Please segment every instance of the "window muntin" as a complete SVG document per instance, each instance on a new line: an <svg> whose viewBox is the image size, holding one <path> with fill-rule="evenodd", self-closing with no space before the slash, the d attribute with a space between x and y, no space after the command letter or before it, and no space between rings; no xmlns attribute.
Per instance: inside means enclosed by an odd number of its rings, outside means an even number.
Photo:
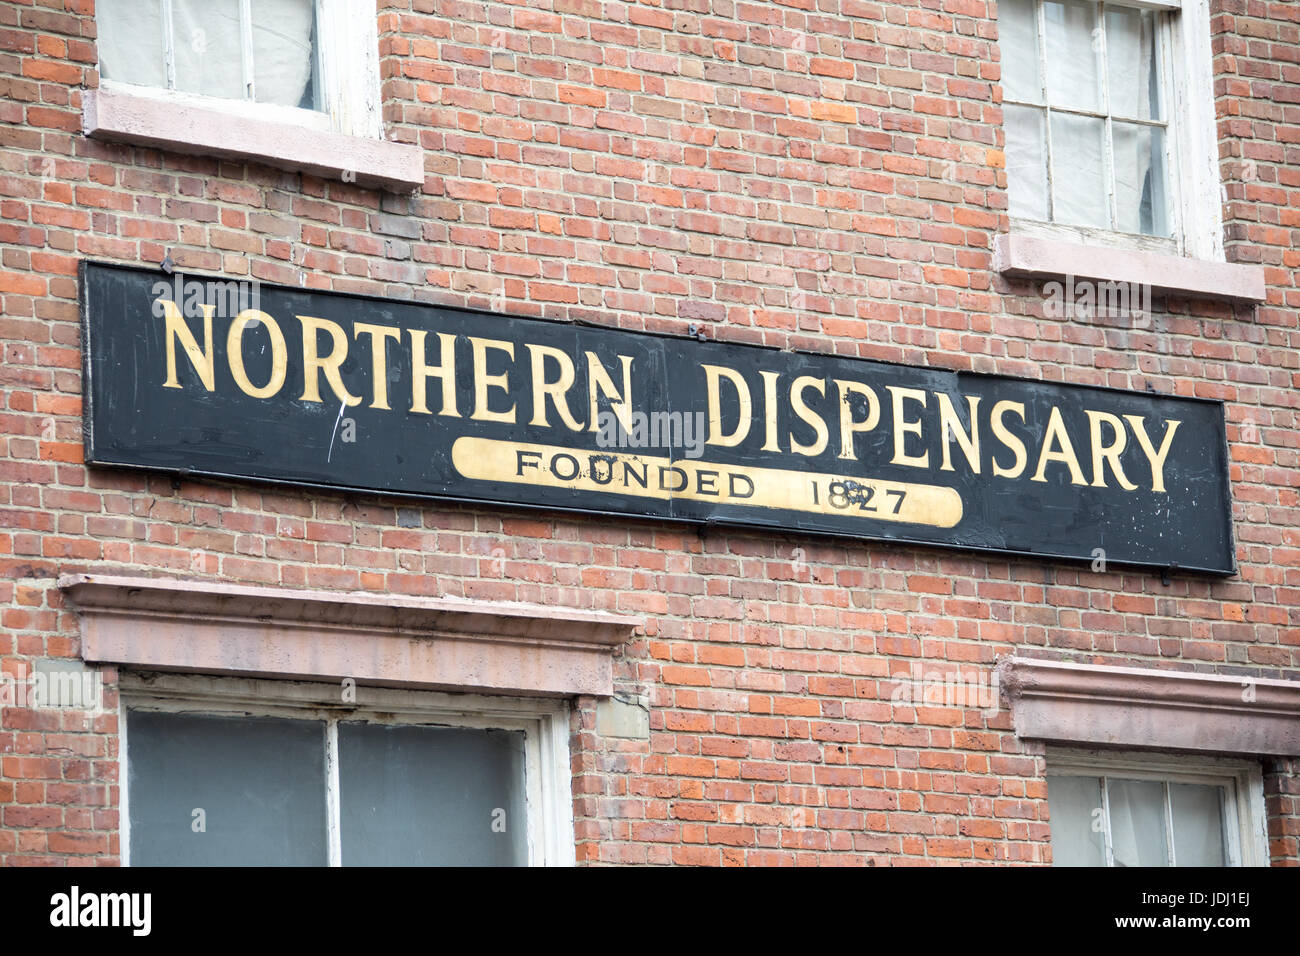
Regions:
<svg viewBox="0 0 1300 956"><path fill-rule="evenodd" d="M319 45L317 41L315 0L119 0L99 0L99 53L102 78L112 81L227 99L247 101L322 111L325 106L319 93Z"/></svg>
<svg viewBox="0 0 1300 956"><path fill-rule="evenodd" d="M1050 749L1048 753L1047 783L1053 857L1055 866L1235 866L1268 865L1260 768L1254 763L1205 757Z"/></svg>
<svg viewBox="0 0 1300 956"><path fill-rule="evenodd" d="M121 678L123 864L208 864L207 858L175 852L177 843L193 851L192 837L217 835L213 825L232 826L231 807L244 806L249 819L237 825L252 833L275 833L282 844L286 815L274 808L291 805L303 812L292 853L284 846L263 861L339 865L430 864L572 865L574 856L568 740L568 709L562 701L364 687L352 688L354 703L342 704L339 685L188 675L126 673ZM193 771L176 769L194 749L194 737L175 732L172 746L154 746L158 733L136 732L148 720L168 728L175 719L227 722L214 735L233 738L241 746L203 744L220 758ZM263 787L258 767L269 763L278 747L255 746L241 759L245 737L267 736L267 727L282 739L287 764L296 769L290 782L281 771L270 772L271 785ZM141 842L162 806L172 851L164 861ZM380 819L367 805L394 807L400 793L424 798L409 801L406 819L393 824ZM163 803L143 784L141 774L161 768ZM382 794L356 776L373 770L386 776ZM206 835L192 832L193 810L205 809ZM221 790L220 766L229 767L234 796ZM364 765L356 759L374 739L381 743ZM379 845L358 852L356 839L379 839ZM443 768L441 790L429 785L438 768ZM325 839L323 856L318 837L323 814ZM172 761L160 765L152 751ZM404 827L408 840L396 839Z"/></svg>
<svg viewBox="0 0 1300 956"><path fill-rule="evenodd" d="M370 138L383 138L379 88L377 14L372 0L99 0L96 11L97 44L102 89L159 100L178 110L199 108L290 127Z"/></svg>
<svg viewBox="0 0 1300 956"><path fill-rule="evenodd" d="M1169 14L1094 0L1001 0L999 6L1010 213L1015 218L1167 239L1173 235L1173 188L1167 152L1170 145L1164 33Z"/></svg>

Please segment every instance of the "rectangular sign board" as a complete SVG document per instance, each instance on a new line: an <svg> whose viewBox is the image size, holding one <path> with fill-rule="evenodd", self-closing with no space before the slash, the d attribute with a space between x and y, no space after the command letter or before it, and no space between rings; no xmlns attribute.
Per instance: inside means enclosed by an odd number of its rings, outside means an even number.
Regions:
<svg viewBox="0 0 1300 956"><path fill-rule="evenodd" d="M775 529L1035 556L1228 574L1235 572L1224 414L1221 402L920 367L495 314L481 311L83 262L81 274L88 463L481 503Z"/></svg>

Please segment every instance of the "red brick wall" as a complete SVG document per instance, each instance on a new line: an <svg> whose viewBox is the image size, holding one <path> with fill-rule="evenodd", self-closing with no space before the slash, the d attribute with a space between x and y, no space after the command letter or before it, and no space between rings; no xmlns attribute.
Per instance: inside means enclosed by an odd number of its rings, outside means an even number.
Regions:
<svg viewBox="0 0 1300 956"><path fill-rule="evenodd" d="M1269 761L1265 765L1264 783L1271 857L1275 866L1300 866L1300 761L1293 758Z"/></svg>
<svg viewBox="0 0 1300 956"><path fill-rule="evenodd" d="M1300 174L1296 3L1216 0L1216 91L1230 256L1269 265L1269 301L1257 310L1171 299L1146 331L1046 318L1038 288L990 272L992 236L1007 227L994 3L977 0L670 2L383 0L379 20L385 118L393 137L425 147L426 186L412 198L250 165L91 142L79 135L81 90L97 84L92 0L0 2L0 569L0 665L12 673L32 658L77 656L77 620L53 585L59 574L97 569L300 586L509 599L642 613L650 623L617 663L620 687L651 699L650 741L600 739L591 700L580 701L573 737L578 854L580 861L708 863L900 863L1050 860L1042 754L1013 736L1007 713L891 704L889 675L912 665L983 667L1009 652L1286 677L1300 668L1300 536L1297 532L1297 201ZM185 269L679 333L702 323L710 337L956 368L1226 399L1240 576L1226 581L1127 573L919 549L616 521L395 503L374 497L295 492L85 468L82 463L76 264L80 257L158 264L168 252ZM0 863L117 861L119 789L115 719L8 708L0 712ZM1298 861L1293 814L1275 791L1274 860Z"/></svg>

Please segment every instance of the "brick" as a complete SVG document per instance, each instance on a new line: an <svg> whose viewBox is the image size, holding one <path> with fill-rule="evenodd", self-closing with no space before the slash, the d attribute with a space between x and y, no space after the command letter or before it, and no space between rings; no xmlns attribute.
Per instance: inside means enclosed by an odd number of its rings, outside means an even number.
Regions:
<svg viewBox="0 0 1300 956"><path fill-rule="evenodd" d="M1269 299L1256 308L1199 300L1157 302L1153 327L1137 330L1046 318L1038 287L991 272L992 238L1008 229L1007 168L993 6L984 1L745 4L723 17L704 4L431 3L380 12L385 133L424 147L426 185L405 195L254 164L83 139L79 102L97 64L91 3L0 7L0 660L4 665L80 654L77 617L54 584L63 573L151 573L313 588L522 601L644 614L647 627L613 658L619 700L573 702L576 857L585 864L1047 863L1050 843L1042 750L1017 738L1006 712L890 701L891 673L980 666L1014 651L1131 666L1172 666L1300 678L1297 385L1300 160L1294 5L1229 2L1212 23L1226 258L1265 265ZM801 349L925 366L1196 395L1226 402L1240 574L1231 580L1085 570L1071 564L866 542L547 514L198 479L184 481L84 464L76 267L83 256L154 267L165 255L195 271L464 306L680 335L698 323L715 339L771 346L774 361ZM115 713L73 727L60 713L0 708L0 865L116 862L120 851L120 750ZM1273 863L1300 865L1300 775L1293 759L1264 766Z"/></svg>

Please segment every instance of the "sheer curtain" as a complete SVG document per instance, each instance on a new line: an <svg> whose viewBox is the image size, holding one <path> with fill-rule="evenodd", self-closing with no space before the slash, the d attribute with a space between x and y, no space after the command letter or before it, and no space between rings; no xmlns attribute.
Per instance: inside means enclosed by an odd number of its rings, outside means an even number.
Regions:
<svg viewBox="0 0 1300 956"><path fill-rule="evenodd" d="M1037 7L1033 0L1000 0L998 22L1001 53L1010 213L1014 216L1147 235L1168 236L1166 208L1165 133L1157 51L1158 19L1152 11L1106 5L1103 22L1094 0L1048 0L1042 4L1045 77L1039 73ZM1049 131L1052 145L1050 188L1047 173L1047 139ZM1112 191L1115 199L1114 220L1110 206Z"/></svg>
<svg viewBox="0 0 1300 956"><path fill-rule="evenodd" d="M167 85L165 65L165 31L160 0L97 0L96 11L97 43L100 69L102 78L164 89Z"/></svg>
<svg viewBox="0 0 1300 956"><path fill-rule="evenodd" d="M175 66L175 89L229 99L245 99L243 34L239 0L173 0L172 44ZM317 109L313 80L314 64L313 48L314 0L256 0L251 6L252 61L256 102ZM97 18L101 73L106 79L159 88L168 86L165 67L166 32L160 0L99 0Z"/></svg>
<svg viewBox="0 0 1300 956"><path fill-rule="evenodd" d="M1054 220L1071 224L1107 228L1111 225L1105 169L1106 121L1097 117L1054 111L1050 117L1052 144L1052 176ZM1103 47L1097 40L1097 4L1092 2L1049 2L1044 4L1045 51L1048 101L1051 107L1092 112L1104 112L1105 98L1102 79Z"/></svg>
<svg viewBox="0 0 1300 956"><path fill-rule="evenodd" d="M1220 867L1225 865L1225 836L1223 822L1224 791L1222 787L1209 785L1170 783L1171 811L1177 866L1203 866Z"/></svg>
<svg viewBox="0 0 1300 956"><path fill-rule="evenodd" d="M1103 806L1100 777L1047 776L1053 866L1105 866Z"/></svg>
<svg viewBox="0 0 1300 956"><path fill-rule="evenodd" d="M1168 862L1165 819L1164 783L1157 781L1108 778L1107 785L1113 861L1115 866L1129 867L1140 866L1166 866Z"/></svg>
<svg viewBox="0 0 1300 956"><path fill-rule="evenodd" d="M1166 231L1164 204L1164 132L1162 128L1124 121L1128 119L1157 120L1163 119L1163 105L1160 101L1154 15L1149 11L1121 8L1108 8L1106 14L1108 82L1112 119L1115 180L1118 220L1116 225L1121 231L1162 236Z"/></svg>

